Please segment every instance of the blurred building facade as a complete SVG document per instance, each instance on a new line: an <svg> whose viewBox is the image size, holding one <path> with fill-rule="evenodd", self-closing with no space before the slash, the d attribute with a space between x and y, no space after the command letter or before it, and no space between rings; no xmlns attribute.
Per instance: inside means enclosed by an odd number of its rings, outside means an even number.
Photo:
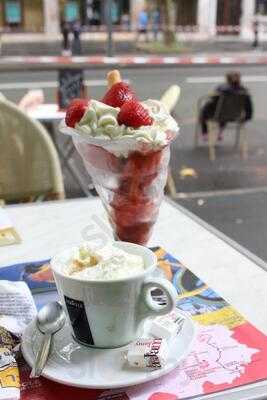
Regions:
<svg viewBox="0 0 267 400"><path fill-rule="evenodd" d="M254 33L255 20L258 19L263 23L261 28L264 32L267 18L267 0L197 0L197 23L199 31L207 36L226 35L232 34L239 35L244 39L250 39L253 37Z"/></svg>
<svg viewBox="0 0 267 400"><path fill-rule="evenodd" d="M60 31L60 22L64 21L73 22L78 19L82 25L94 28L105 24L105 0L0 0L0 27L7 31L20 32L39 32L52 33ZM138 1L130 0L112 0L112 17L114 25L119 25L125 17L125 15L131 16L135 8L134 3L138 3Z"/></svg>
<svg viewBox="0 0 267 400"><path fill-rule="evenodd" d="M60 24L63 20L71 22L78 20L89 29L101 29L105 23L105 7L107 3L105 0L0 0L0 28L10 31L57 33L60 31ZM176 23L179 31L195 32L207 37L219 35L235 34L248 39L253 36L253 23L257 14L261 14L261 19L267 18L267 0L176 0ZM151 7L153 0L112 0L112 18L114 25L121 29L136 29L138 15L141 9L147 5Z"/></svg>

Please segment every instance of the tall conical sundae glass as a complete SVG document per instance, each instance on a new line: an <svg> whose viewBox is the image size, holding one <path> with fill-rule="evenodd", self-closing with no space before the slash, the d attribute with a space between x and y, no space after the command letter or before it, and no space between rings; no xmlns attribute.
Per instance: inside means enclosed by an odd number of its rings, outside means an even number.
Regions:
<svg viewBox="0 0 267 400"><path fill-rule="evenodd" d="M101 102L94 100L89 100L88 104L84 104L84 108L82 112L78 100L67 113L65 122L61 122L61 130L65 133L71 134L75 145L81 157L108 214L116 239L145 245L148 241L157 218L167 178L170 153L170 143L176 137L178 130L177 124L160 101L152 100L138 102L131 88L123 82L120 82L120 77L117 72L108 75L110 89Z"/></svg>

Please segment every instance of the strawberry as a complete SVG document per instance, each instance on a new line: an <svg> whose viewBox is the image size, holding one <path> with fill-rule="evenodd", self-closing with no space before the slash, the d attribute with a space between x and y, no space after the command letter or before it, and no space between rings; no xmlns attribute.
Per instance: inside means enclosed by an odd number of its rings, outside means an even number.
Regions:
<svg viewBox="0 0 267 400"><path fill-rule="evenodd" d="M89 104L90 100L88 99L84 99L74 98L70 103L66 111L65 122L67 126L74 128L76 123L80 121L84 114Z"/></svg>
<svg viewBox="0 0 267 400"><path fill-rule="evenodd" d="M133 99L137 100L136 96L134 92L130 86L126 83L121 81L116 83L109 89L105 95L102 100L102 102L110 106L115 107L121 107L126 101L133 100Z"/></svg>
<svg viewBox="0 0 267 400"><path fill-rule="evenodd" d="M118 115L118 122L121 126L123 124L130 127L137 128L147 125L152 125L153 121L153 120L150 116L148 110L143 107L142 104L134 100L132 100L123 104Z"/></svg>

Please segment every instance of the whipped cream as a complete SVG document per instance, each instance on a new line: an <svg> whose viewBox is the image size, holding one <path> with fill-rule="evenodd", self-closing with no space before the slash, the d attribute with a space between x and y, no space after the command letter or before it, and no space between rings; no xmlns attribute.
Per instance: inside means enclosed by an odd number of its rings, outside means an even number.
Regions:
<svg viewBox="0 0 267 400"><path fill-rule="evenodd" d="M110 243L102 248L97 250L92 249L89 244L84 244L77 248L69 262L63 267L63 273L67 276L84 280L113 280L124 279L130 276L136 275L143 272L145 268L143 258L137 255L131 254L115 246Z"/></svg>
<svg viewBox="0 0 267 400"><path fill-rule="evenodd" d="M92 99L87 109L81 120L75 126L75 131L85 138L93 137L98 139L115 140L130 138L140 142L151 144L158 146L162 146L168 143L168 130L176 134L179 130L177 123L172 117L162 102L150 99L141 103L148 111L153 120L153 124L150 126L142 126L138 128L127 127L127 126L118 124L117 117L120 109L109 106L101 102Z"/></svg>

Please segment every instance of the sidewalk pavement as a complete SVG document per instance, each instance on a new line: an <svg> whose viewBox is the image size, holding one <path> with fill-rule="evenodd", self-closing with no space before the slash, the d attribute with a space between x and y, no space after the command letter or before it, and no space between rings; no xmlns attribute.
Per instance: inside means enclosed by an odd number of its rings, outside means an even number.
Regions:
<svg viewBox="0 0 267 400"><path fill-rule="evenodd" d="M33 56L50 55L57 55L61 54L61 50L62 36L59 34L55 35L36 33L5 33L1 35L2 45L2 56L30 55ZM212 39L198 33L180 33L176 35L178 40L181 44L181 54L188 54L212 53L221 52L248 52L253 51L252 42L243 40L238 36L217 36ZM106 54L107 32L85 32L81 34L83 55L100 54ZM136 53L140 54L136 47L136 32L113 32L114 54L132 54ZM259 45L261 50L267 50L267 42L263 42Z"/></svg>
<svg viewBox="0 0 267 400"><path fill-rule="evenodd" d="M267 191L267 166L266 162L267 146L265 131L266 119L251 121L247 128L249 144L248 160L242 160L239 153L234 149L234 134L229 130L224 131L224 141L218 144L216 151L216 159L213 163L209 162L207 144L200 141L200 148L194 149L193 144L194 124L185 125L181 122L181 135L172 147L171 168L177 191L175 201L218 229L263 259L267 262L267 248L266 244L267 234L267 215L266 211Z"/></svg>

